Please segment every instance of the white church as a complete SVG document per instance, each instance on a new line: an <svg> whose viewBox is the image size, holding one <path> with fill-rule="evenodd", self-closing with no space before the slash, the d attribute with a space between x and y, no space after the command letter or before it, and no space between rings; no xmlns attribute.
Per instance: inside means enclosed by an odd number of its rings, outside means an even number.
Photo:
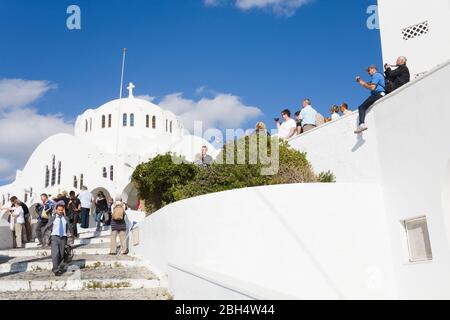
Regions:
<svg viewBox="0 0 450 320"><path fill-rule="evenodd" d="M137 192L131 182L131 176L136 166L158 155L170 152L185 157L187 161L195 162L195 156L200 153L202 146L206 145L213 156L217 151L213 146L200 137L186 134L182 121L174 114L148 101L134 97L134 84L130 83L128 87L129 96L108 102L96 109L89 109L79 116L75 122L74 135L66 134L58 134L50 137L41 143L32 154L23 170L17 172L15 181L9 185L0 187L0 204L5 205L10 197L15 195L31 206L40 201L40 194L45 193L55 196L64 191L77 190L86 185L94 195L101 190L110 198L120 195L135 210L138 204Z"/></svg>
<svg viewBox="0 0 450 320"><path fill-rule="evenodd" d="M293 138L289 142L292 148L307 152L308 158L316 172L331 170L337 177L336 184L298 184L257 187L212 194L181 201L165 207L139 223L140 244L130 249L133 254L148 262L159 277L165 281L175 299L450 299L450 86L450 0L378 0L383 61L390 64L399 56L407 56L412 78L411 82L378 101L369 112L367 119L368 131L359 135L353 134L357 124L357 112ZM135 99L131 98L111 102L95 110L88 110L77 120L75 137L65 135L52 137L41 145L12 185L0 188L0 194L15 193L19 196L27 190L55 192L81 184L127 194L132 167L156 153L166 151L197 138L181 135L181 126L175 116L147 102ZM54 148L61 142L79 147L83 151L80 162L65 151ZM206 142L198 140L199 147ZM152 126L155 115L156 129Z"/></svg>

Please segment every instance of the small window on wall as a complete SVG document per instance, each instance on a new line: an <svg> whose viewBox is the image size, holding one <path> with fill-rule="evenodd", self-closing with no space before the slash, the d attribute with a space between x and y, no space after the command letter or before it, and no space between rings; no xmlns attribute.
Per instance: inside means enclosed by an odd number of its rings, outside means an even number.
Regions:
<svg viewBox="0 0 450 320"><path fill-rule="evenodd" d="M131 114L130 115L130 127L134 127L135 123L135 118L133 113Z"/></svg>
<svg viewBox="0 0 450 320"><path fill-rule="evenodd" d="M103 167L102 173L102 177L105 178L107 178L107 171L106 167Z"/></svg>
<svg viewBox="0 0 450 320"><path fill-rule="evenodd" d="M166 132L168 132L168 121L166 118Z"/></svg>
<svg viewBox="0 0 450 320"><path fill-rule="evenodd" d="M3 196L2 194L2 206L4 206L6 201L5 198L4 194Z"/></svg>
<svg viewBox="0 0 450 320"><path fill-rule="evenodd" d="M146 128L149 128L150 126L150 116L148 115L146 115Z"/></svg>
<svg viewBox="0 0 450 320"><path fill-rule="evenodd" d="M49 187L50 181L50 171L48 166L46 166L45 173L45 188Z"/></svg>
<svg viewBox="0 0 450 320"><path fill-rule="evenodd" d="M110 166L110 180L113 181L114 181L114 166Z"/></svg>
<svg viewBox="0 0 450 320"><path fill-rule="evenodd" d="M408 248L409 252L409 262L422 262L429 261L433 260L431 244L427 222L427 218L425 217L415 219L407 220L403 221L404 227L406 232Z"/></svg>
<svg viewBox="0 0 450 320"><path fill-rule="evenodd" d="M80 188L84 186L84 176L82 173L80 176Z"/></svg>
<svg viewBox="0 0 450 320"><path fill-rule="evenodd" d="M171 120L170 125L170 133L174 132L173 131L173 123Z"/></svg>
<svg viewBox="0 0 450 320"><path fill-rule="evenodd" d="M128 118L127 114L123 114L123 127L127 127L128 123Z"/></svg>
<svg viewBox="0 0 450 320"><path fill-rule="evenodd" d="M102 115L102 122L101 126L102 128L106 128L106 116L104 115Z"/></svg>
<svg viewBox="0 0 450 320"><path fill-rule="evenodd" d="M108 128L111 128L112 126L112 116L110 113L108 116Z"/></svg>
<svg viewBox="0 0 450 320"><path fill-rule="evenodd" d="M24 196L24 201L25 203L28 202L28 193L25 193Z"/></svg>
<svg viewBox="0 0 450 320"><path fill-rule="evenodd" d="M58 175L57 184L60 185L61 183L61 179L62 167L62 163L60 162L58 162Z"/></svg>
<svg viewBox="0 0 450 320"><path fill-rule="evenodd" d="M156 129L156 116L153 116L152 119L152 129Z"/></svg>
<svg viewBox="0 0 450 320"><path fill-rule="evenodd" d="M88 132L88 120L85 120L85 132Z"/></svg>
<svg viewBox="0 0 450 320"><path fill-rule="evenodd" d="M73 187L76 189L78 189L78 180L76 176L74 176L73 179Z"/></svg>

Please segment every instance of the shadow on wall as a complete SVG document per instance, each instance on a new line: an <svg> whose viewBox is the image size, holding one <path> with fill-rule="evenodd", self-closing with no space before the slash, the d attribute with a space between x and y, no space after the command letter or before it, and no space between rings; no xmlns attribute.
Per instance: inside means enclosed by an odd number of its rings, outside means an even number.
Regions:
<svg viewBox="0 0 450 320"><path fill-rule="evenodd" d="M442 200L442 211L443 217L448 231L449 229L450 231L450 161L449 159L446 165L445 170L443 174L442 187L441 186L442 194L441 196ZM450 244L450 233L449 234L448 232L447 237Z"/></svg>

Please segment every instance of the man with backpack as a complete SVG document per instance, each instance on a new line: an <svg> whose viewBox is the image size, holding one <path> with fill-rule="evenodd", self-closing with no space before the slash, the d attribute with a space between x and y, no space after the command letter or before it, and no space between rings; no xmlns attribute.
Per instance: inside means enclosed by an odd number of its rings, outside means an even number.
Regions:
<svg viewBox="0 0 450 320"><path fill-rule="evenodd" d="M382 74L378 72L378 68L374 65L368 67L367 71L371 78L369 82L364 81L359 76L355 79L362 87L367 89L371 91L371 95L367 98L359 108L359 125L354 134L359 134L367 130L368 128L365 123L366 114L369 108L377 101L386 95L385 92L385 79Z"/></svg>
<svg viewBox="0 0 450 320"><path fill-rule="evenodd" d="M24 222L25 232L27 242L31 242L32 240L32 226L31 222L32 218L27 205L21 201L15 196L14 196L10 198L11 205L12 204L13 205L17 202L23 210L24 214L25 224Z"/></svg>
<svg viewBox="0 0 450 320"><path fill-rule="evenodd" d="M112 207L111 226L111 240L110 255L117 255L117 236L119 236L121 245L121 253L126 256L129 252L126 238L126 232L127 228L126 221L126 213L127 207L120 196L117 196L115 202Z"/></svg>

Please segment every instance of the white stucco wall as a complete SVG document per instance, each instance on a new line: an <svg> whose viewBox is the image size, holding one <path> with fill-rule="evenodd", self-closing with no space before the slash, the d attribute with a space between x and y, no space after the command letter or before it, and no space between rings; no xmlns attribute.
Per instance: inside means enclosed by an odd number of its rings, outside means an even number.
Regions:
<svg viewBox="0 0 450 320"><path fill-rule="evenodd" d="M380 188L369 184L304 184L300 185L286 185L244 189L208 195L179 202L166 207L148 218L140 225L141 245L135 249L137 254L145 258L162 274L169 274L169 285L176 298L208 299L212 297L256 298L331 299L379 299L396 297L393 283L391 258L383 203Z"/></svg>

